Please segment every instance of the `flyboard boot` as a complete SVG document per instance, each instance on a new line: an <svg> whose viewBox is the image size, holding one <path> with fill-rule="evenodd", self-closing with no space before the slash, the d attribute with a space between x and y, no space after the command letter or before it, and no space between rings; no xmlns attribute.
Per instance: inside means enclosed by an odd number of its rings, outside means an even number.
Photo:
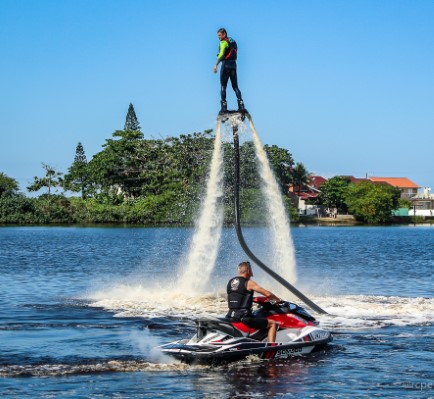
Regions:
<svg viewBox="0 0 434 399"><path fill-rule="evenodd" d="M242 99L238 99L238 109L236 110L228 110L227 107L227 102L223 100L221 102L221 108L218 115L218 119L223 122L227 121L231 115L236 115L237 113L240 117L242 121L244 121L247 113L249 112L245 109L244 103Z"/></svg>
<svg viewBox="0 0 434 399"><path fill-rule="evenodd" d="M241 112L246 112L246 110L244 106L244 103L242 99L238 99L238 111Z"/></svg>
<svg viewBox="0 0 434 399"><path fill-rule="evenodd" d="M238 112L241 113L241 120L243 120L244 122L245 116L248 112L245 108L243 99L238 99Z"/></svg>
<svg viewBox="0 0 434 399"><path fill-rule="evenodd" d="M228 119L228 117L227 112L228 114L227 107L227 101L223 100L221 102L221 108L218 114L218 119L224 122Z"/></svg>
<svg viewBox="0 0 434 399"><path fill-rule="evenodd" d="M219 114L220 115L222 115L226 113L227 111L227 102L223 100L221 102L221 108Z"/></svg>

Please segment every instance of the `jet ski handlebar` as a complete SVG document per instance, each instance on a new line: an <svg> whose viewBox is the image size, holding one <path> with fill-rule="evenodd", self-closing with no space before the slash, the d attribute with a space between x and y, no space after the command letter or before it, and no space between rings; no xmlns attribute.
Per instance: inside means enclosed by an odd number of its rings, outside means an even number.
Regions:
<svg viewBox="0 0 434 399"><path fill-rule="evenodd" d="M253 298L253 302L257 303L258 304L263 304L268 303L273 304L271 305L287 302L284 300L280 299L280 301L274 301L269 299L268 297L264 296L258 296Z"/></svg>

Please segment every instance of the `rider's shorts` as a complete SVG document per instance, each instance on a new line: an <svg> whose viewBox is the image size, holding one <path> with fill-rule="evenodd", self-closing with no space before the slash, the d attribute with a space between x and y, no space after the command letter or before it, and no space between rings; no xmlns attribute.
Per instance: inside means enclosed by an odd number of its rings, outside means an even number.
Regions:
<svg viewBox="0 0 434 399"><path fill-rule="evenodd" d="M251 328L262 330L268 329L267 328L268 324L268 320L266 318L258 317L244 316L241 320L242 323Z"/></svg>

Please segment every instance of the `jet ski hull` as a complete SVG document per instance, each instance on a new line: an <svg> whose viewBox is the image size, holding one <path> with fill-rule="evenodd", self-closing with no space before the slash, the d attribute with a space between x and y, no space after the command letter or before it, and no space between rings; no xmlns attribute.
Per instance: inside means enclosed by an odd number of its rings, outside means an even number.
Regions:
<svg viewBox="0 0 434 399"><path fill-rule="evenodd" d="M196 320L196 334L189 339L180 340L160 346L162 352L175 358L188 363L197 362L201 363L239 360L251 355L256 355L264 359L284 359L297 355L306 354L324 347L328 343L332 341L331 333L319 327L317 321L300 306L286 301L276 304L268 302L263 298L259 297L254 300L260 307L253 313L253 317L265 317L275 321L279 326L276 336L276 343L268 343L267 338L267 331L255 330L238 321L225 318L215 318L209 317Z"/></svg>
<svg viewBox="0 0 434 399"><path fill-rule="evenodd" d="M241 360L251 355L256 355L260 358L269 360L276 359L286 359L294 356L307 354L325 347L328 343L332 341L332 336L329 334L323 338L314 342L303 342L277 343L273 345L265 342L241 342L221 345L215 344L210 345L202 344L190 344L185 340L177 341L161 346L162 352L184 362L191 363L208 363L218 361L228 361L226 362Z"/></svg>

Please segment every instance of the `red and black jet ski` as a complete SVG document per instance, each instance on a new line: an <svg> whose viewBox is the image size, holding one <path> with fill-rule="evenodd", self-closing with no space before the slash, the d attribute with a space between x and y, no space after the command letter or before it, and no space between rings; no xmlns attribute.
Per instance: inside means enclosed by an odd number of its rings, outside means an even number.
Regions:
<svg viewBox="0 0 434 399"><path fill-rule="evenodd" d="M259 307L252 313L256 317L266 317L278 323L278 329L275 343L268 343L267 338L267 332L249 328L241 322L234 322L225 318L202 318L195 321L197 330L195 335L189 339L179 340L160 346L161 351L186 363L206 363L220 361L231 361L240 360L250 355L256 355L264 359L284 359L296 355L309 353L322 348L333 339L331 333L319 327L317 321L301 307L293 303L285 301L274 303L263 297L257 297L253 299Z"/></svg>

